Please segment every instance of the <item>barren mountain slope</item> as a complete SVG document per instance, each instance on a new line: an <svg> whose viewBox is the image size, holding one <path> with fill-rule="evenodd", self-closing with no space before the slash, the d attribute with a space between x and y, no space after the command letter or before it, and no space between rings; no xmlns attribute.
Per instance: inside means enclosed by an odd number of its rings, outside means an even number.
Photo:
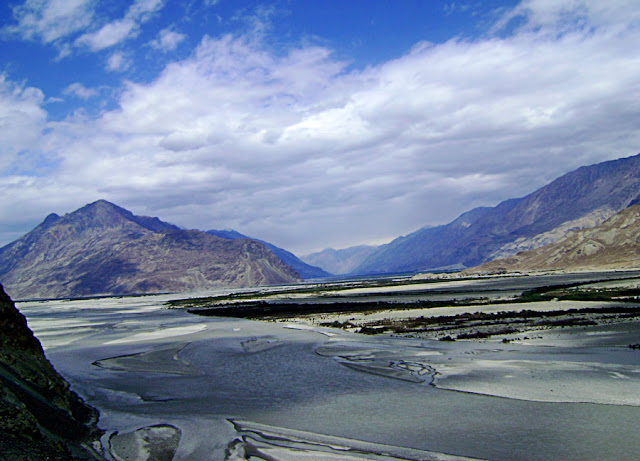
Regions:
<svg viewBox="0 0 640 461"><path fill-rule="evenodd" d="M603 223L593 228L576 231L572 231L556 242L536 249L523 252L511 257L492 261L464 272L475 273L491 273L521 271L548 270L589 270L635 268L640 267L640 205L634 205L616 214Z"/></svg>
<svg viewBox="0 0 640 461"><path fill-rule="evenodd" d="M625 208L640 195L640 155L629 157L580 168L561 177L523 198L507 200L492 208L478 208L465 213L449 224L430 228L424 228L381 247L364 261L354 272L363 274L376 273L407 272L450 267L470 267L501 257L513 255L519 251L534 248L557 240L570 230L588 227L599 224L617 212Z"/></svg>
<svg viewBox="0 0 640 461"><path fill-rule="evenodd" d="M303 279L319 278L331 276L332 274L313 264L305 262L292 253L282 248L276 246L268 242L258 239L254 239L233 230L207 230L208 234L227 239L245 239L254 240L262 243L286 264L298 272Z"/></svg>
<svg viewBox="0 0 640 461"><path fill-rule="evenodd" d="M14 299L70 297L184 291L206 289L223 286L236 287L289 283L299 281L300 277L293 269L286 265L261 243L250 240L231 240L219 238L200 231L183 230L154 218L138 217L106 201L97 201L63 217L51 215L42 224L20 239L0 249L0 280Z"/></svg>

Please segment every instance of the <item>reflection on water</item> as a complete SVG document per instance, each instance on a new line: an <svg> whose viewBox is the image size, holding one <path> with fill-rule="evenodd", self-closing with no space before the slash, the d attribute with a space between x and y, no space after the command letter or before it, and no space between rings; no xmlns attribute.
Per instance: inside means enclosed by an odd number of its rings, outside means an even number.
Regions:
<svg viewBox="0 0 640 461"><path fill-rule="evenodd" d="M428 459L441 453L487 459L634 459L640 449L640 439L637 435L640 407L602 404L535 402L440 389L429 384L456 379L461 390L491 393L497 389L518 388L517 398L526 398L536 361L553 360L589 371L564 385L581 386L597 374L603 387L598 392L615 391L602 376L612 380L638 379L631 351L613 347L569 348L539 347L515 344L459 342L449 343L382 337L366 337L335 330L309 328L295 329L272 323L197 317L178 310L163 309L164 297L17 304L46 348L47 356L80 394L101 410L100 426L110 432L131 433L140 427L168 424L182 433L175 459L221 459L241 456L241 450L258 451L275 459L294 459L291 450L317 451L355 459L383 459L379 447L387 446L386 459ZM554 378L563 370L550 367L536 384L562 384ZM516 367L496 375L486 371L493 365ZM331 452L338 440L357 451ZM230 424L229 419L246 421L244 426ZM273 435L286 439L274 444ZM599 337L593 329L591 339Z"/></svg>

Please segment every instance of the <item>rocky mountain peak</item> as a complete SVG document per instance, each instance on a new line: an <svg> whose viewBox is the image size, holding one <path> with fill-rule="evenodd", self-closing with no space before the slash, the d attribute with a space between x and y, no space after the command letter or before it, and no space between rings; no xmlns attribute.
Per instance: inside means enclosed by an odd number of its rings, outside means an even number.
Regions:
<svg viewBox="0 0 640 461"><path fill-rule="evenodd" d="M63 224L78 232L91 229L117 227L121 226L128 221L132 221L132 214L121 208L105 200L98 200L98 201L88 204L73 212L65 215L55 221L59 224Z"/></svg>
<svg viewBox="0 0 640 461"><path fill-rule="evenodd" d="M45 219L42 223L42 225L48 227L56 222L60 219L60 216L55 213L50 213Z"/></svg>
<svg viewBox="0 0 640 461"><path fill-rule="evenodd" d="M127 210L104 200L99 200L57 219L50 215L43 223L20 239L0 249L0 280L14 299L50 298L153 293L210 289L221 286L232 287L266 285L300 281L300 275L259 242L222 239L200 231L188 231L155 218L135 215Z"/></svg>
<svg viewBox="0 0 640 461"><path fill-rule="evenodd" d="M137 216L130 211L125 209L103 199L91 203L63 217L66 223L73 226L78 232L87 229L122 227L128 223L135 224L143 228L154 232L158 232L170 230L178 230L179 228L171 224L160 221L157 217Z"/></svg>

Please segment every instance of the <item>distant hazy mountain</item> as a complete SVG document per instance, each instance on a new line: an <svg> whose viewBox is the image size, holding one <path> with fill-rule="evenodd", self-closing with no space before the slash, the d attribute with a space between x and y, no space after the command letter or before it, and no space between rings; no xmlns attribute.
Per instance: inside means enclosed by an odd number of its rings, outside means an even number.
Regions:
<svg viewBox="0 0 640 461"><path fill-rule="evenodd" d="M377 247L365 245L360 245L338 250L330 248L301 257L303 261L323 269L330 273L338 275L350 273L359 265L371 254L375 251Z"/></svg>
<svg viewBox="0 0 640 461"><path fill-rule="evenodd" d="M300 281L299 274L285 264L261 243L250 240L230 240L216 237L200 231L184 230L155 218L135 216L130 212L101 199L65 216L50 215L38 226L23 237L0 249L0 281L14 299L76 297L83 296L186 291L226 286L233 287L288 283Z"/></svg>
<svg viewBox="0 0 640 461"><path fill-rule="evenodd" d="M210 230L206 233L222 238L229 239L244 239L255 240L264 244L277 256L286 264L296 270L300 275L304 279L318 278L331 276L332 274L315 265L311 265L306 263L290 252L265 241L246 236L234 230Z"/></svg>
<svg viewBox="0 0 640 461"><path fill-rule="evenodd" d="M522 252L508 258L498 259L468 270L472 273L492 273L522 271L549 270L590 270L636 268L640 268L640 205L633 205L628 208L614 215L603 223L593 228L569 232L556 242L533 250Z"/></svg>
<svg viewBox="0 0 640 461"><path fill-rule="evenodd" d="M556 241L570 230L596 226L627 206L640 195L640 156L634 156L580 168L559 178L524 198L506 200L495 207L478 208L464 214L451 223L446 225L422 229L380 247L353 271L362 274L406 272L456 267L472 267L500 257L506 257Z"/></svg>

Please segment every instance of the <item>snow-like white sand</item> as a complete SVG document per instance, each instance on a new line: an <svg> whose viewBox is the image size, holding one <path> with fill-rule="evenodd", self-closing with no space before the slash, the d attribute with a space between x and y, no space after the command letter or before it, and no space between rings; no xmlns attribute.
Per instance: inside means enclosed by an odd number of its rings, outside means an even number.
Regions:
<svg viewBox="0 0 640 461"><path fill-rule="evenodd" d="M547 402L579 402L603 404L640 406L640 366L634 366L588 362L576 362L548 360L492 360L477 359L467 362L455 362L443 363L436 366L437 372L434 383L439 388L525 400Z"/></svg>
<svg viewBox="0 0 640 461"><path fill-rule="evenodd" d="M443 281L415 284L402 284L387 286L375 287L352 288L341 290L335 290L328 293L343 296L370 294L387 293L404 293L414 291L422 291L446 288L453 288L474 285L483 283L482 279L471 281L467 280Z"/></svg>
<svg viewBox="0 0 640 461"><path fill-rule="evenodd" d="M108 341L103 344L110 345L120 344L141 342L160 339L164 339L172 337L187 335L203 331L208 328L206 324L194 324L196 325L191 325L167 328L163 328L153 331L139 333L114 340Z"/></svg>

